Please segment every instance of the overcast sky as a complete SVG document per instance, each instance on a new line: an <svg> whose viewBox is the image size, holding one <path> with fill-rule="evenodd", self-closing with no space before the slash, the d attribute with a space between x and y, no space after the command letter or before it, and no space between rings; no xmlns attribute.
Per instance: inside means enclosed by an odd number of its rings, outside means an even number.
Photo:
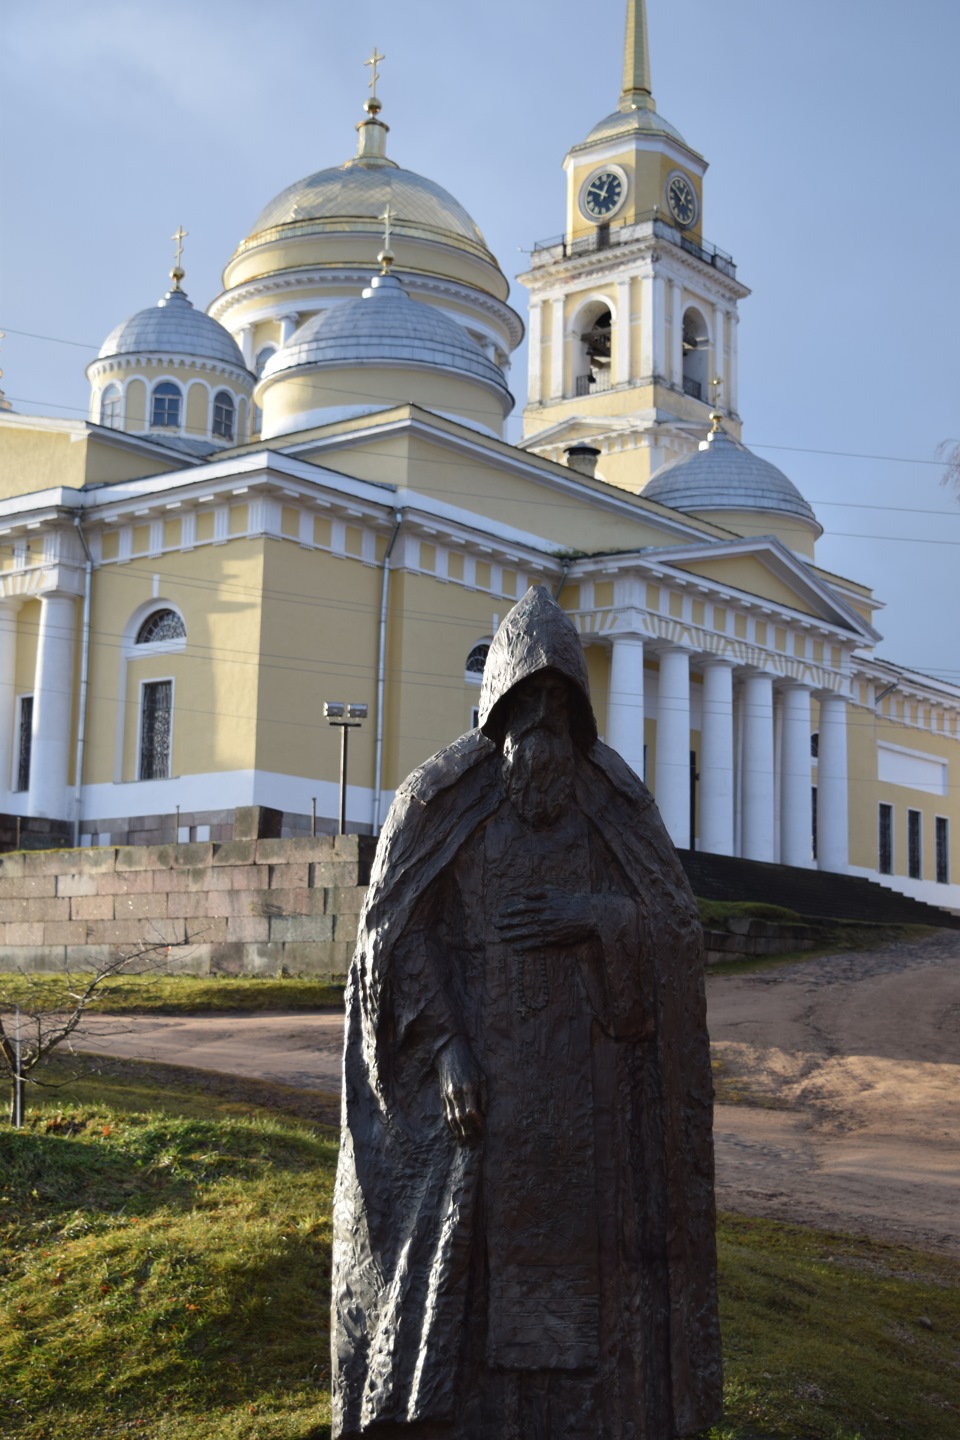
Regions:
<svg viewBox="0 0 960 1440"><path fill-rule="evenodd" d="M522 250L564 228L563 153L617 104L624 0L460 0L371 0L359 7L319 0L104 0L4 0L0 98L2 134L2 384L18 411L78 417L86 413L85 365L114 324L164 293L176 225L187 228L185 288L199 307L218 293L221 269L266 202L295 179L352 155L373 43L386 54L379 86L393 159L442 183L469 209L510 279L526 265ZM705 182L704 235L736 258L739 276L754 292L740 308L740 406L746 443L784 469L812 502L827 533L818 546L818 563L872 585L888 605L878 616L881 655L959 683L960 501L940 484L937 446L960 437L960 298L957 283L960 8L953 0L727 0L648 0L654 91L659 109L711 163ZM511 380L519 405L507 434L518 438L526 368L525 347L515 357ZM78 343L81 347L25 337L16 330ZM512 303L524 314L526 292L515 286Z"/></svg>

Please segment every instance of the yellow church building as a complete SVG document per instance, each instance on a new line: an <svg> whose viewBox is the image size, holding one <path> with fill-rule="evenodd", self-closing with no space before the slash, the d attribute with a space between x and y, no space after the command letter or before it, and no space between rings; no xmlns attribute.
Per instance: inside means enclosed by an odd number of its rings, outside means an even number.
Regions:
<svg viewBox="0 0 960 1440"><path fill-rule="evenodd" d="M90 416L84 423L0 411L0 812L57 826L79 845L133 844L170 838L229 840L236 809L260 804L284 811L286 834L336 828L340 738L323 717L324 701L364 702L369 718L352 736L346 816L351 830L377 833L395 787L416 764L473 725L485 652L499 620L531 583L548 584L581 630L601 733L649 783L678 847L870 877L909 895L960 910L951 835L960 823L960 689L876 659L878 601L866 586L817 566L818 517L786 475L742 444L737 371L738 304L748 293L730 256L704 238L706 161L654 107L643 0L629 0L619 101L566 156L562 234L535 247L527 273L529 373L522 442L506 443L510 358L525 334L505 276L470 214L438 184L397 164L373 81L354 156L292 183L269 202L223 269L223 291L202 311L187 296L179 253L167 294L112 330L89 368Z"/></svg>

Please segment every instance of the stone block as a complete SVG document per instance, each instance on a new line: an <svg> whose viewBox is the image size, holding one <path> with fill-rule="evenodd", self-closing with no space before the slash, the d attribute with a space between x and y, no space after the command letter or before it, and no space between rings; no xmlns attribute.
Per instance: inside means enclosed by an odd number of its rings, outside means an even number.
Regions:
<svg viewBox="0 0 960 1440"><path fill-rule="evenodd" d="M310 882L312 888L325 889L354 886L358 883L357 866L347 862L336 862L332 861L312 863Z"/></svg>
<svg viewBox="0 0 960 1440"><path fill-rule="evenodd" d="M80 944L66 946L64 964L70 970L91 973L111 963L117 957L113 946L101 944Z"/></svg>
<svg viewBox="0 0 960 1440"><path fill-rule="evenodd" d="M355 914L342 915L337 913L333 917L333 936L336 941L349 944L351 951L356 943L359 917Z"/></svg>
<svg viewBox="0 0 960 1440"><path fill-rule="evenodd" d="M325 902L325 909L329 913L358 916L363 905L367 891L367 886L338 886L324 890Z"/></svg>
<svg viewBox="0 0 960 1440"><path fill-rule="evenodd" d="M265 915L230 915L226 920L226 935L228 941L245 942L267 942L270 937L270 919Z"/></svg>
<svg viewBox="0 0 960 1440"><path fill-rule="evenodd" d="M315 837L306 836L283 839L269 839L257 841L256 859L258 864L291 864L300 861L319 861L332 859L332 837L319 836Z"/></svg>
<svg viewBox="0 0 960 1440"><path fill-rule="evenodd" d="M324 892L304 888L300 889L273 889L263 895L263 909L264 913L294 916L321 915L325 914L324 905Z"/></svg>
<svg viewBox="0 0 960 1440"><path fill-rule="evenodd" d="M28 898L32 896L54 896L57 892L57 877L53 875L30 876L18 875L7 877L0 874L0 910L2 910L2 902L10 899Z"/></svg>
<svg viewBox="0 0 960 1440"><path fill-rule="evenodd" d="M83 851L80 866L82 872L88 874L101 874L115 870L116 856L117 852L113 847L91 847Z"/></svg>
<svg viewBox="0 0 960 1440"><path fill-rule="evenodd" d="M270 917L270 942L302 941L315 943L333 940L333 928L332 917L320 915L315 916L294 914Z"/></svg>
<svg viewBox="0 0 960 1440"><path fill-rule="evenodd" d="M9 946L40 946L43 941L43 923L15 922L13 923L0 923L0 945L5 949ZM0 957L0 965L5 968L6 954Z"/></svg>
<svg viewBox="0 0 960 1440"><path fill-rule="evenodd" d="M250 865L237 865L226 868L221 872L229 877L231 888L235 890L257 891L266 889L263 868L250 863Z"/></svg>
<svg viewBox="0 0 960 1440"><path fill-rule="evenodd" d="M161 848L165 851L169 851L169 866L178 869L185 869L200 866L208 867L212 865L213 861L214 848L211 842L189 842Z"/></svg>
<svg viewBox="0 0 960 1440"><path fill-rule="evenodd" d="M129 918L167 918L167 896L162 894L148 893L135 893L102 898L112 900L114 917L119 920Z"/></svg>
<svg viewBox="0 0 960 1440"><path fill-rule="evenodd" d="M227 872L220 871L215 873L211 867L195 866L184 869L173 869L155 872L154 879L154 890L161 888L173 892L225 890L230 888Z"/></svg>
<svg viewBox="0 0 960 1440"><path fill-rule="evenodd" d="M113 872L105 873L99 877L98 893L102 895L117 895L141 893L154 893L154 871L146 869L138 870L117 870Z"/></svg>
<svg viewBox="0 0 960 1440"><path fill-rule="evenodd" d="M150 871L161 867L160 855L166 847L158 846L120 846L115 853L115 868L117 872ZM168 863L165 859L162 863L164 867Z"/></svg>
<svg viewBox="0 0 960 1440"><path fill-rule="evenodd" d="M295 863L273 864L268 865L268 881L270 889L289 889L308 888L310 881L310 864L305 861Z"/></svg>
<svg viewBox="0 0 960 1440"><path fill-rule="evenodd" d="M79 869L79 861L82 854L81 850L56 849L31 852L24 855L24 867L23 872L25 876L55 875L73 870Z"/></svg>
<svg viewBox="0 0 960 1440"><path fill-rule="evenodd" d="M126 949L140 948L147 949L162 948L168 945L182 944L186 938L183 922L176 919L150 919L92 920L87 922L88 942L122 946Z"/></svg>
<svg viewBox="0 0 960 1440"><path fill-rule="evenodd" d="M114 895L91 895L74 897L71 901L70 914L72 919L77 920L110 919L114 917Z"/></svg>
<svg viewBox="0 0 960 1440"><path fill-rule="evenodd" d="M40 897L19 902L7 902L11 904L22 904L26 907L26 911L20 918L31 921L41 921L45 923L50 923L58 921L68 921L70 917L70 901L66 898Z"/></svg>
<svg viewBox="0 0 960 1440"><path fill-rule="evenodd" d="M253 865L256 859L257 840L253 839L242 840L234 839L233 841L214 845L213 865L236 866Z"/></svg>
<svg viewBox="0 0 960 1440"><path fill-rule="evenodd" d="M89 896L98 894L98 877L95 875L73 872L51 877L55 881L57 895L70 897L77 896Z"/></svg>
<svg viewBox="0 0 960 1440"><path fill-rule="evenodd" d="M234 809L233 832L234 839L243 840L280 837L282 830L283 812L272 807L260 806L247 806Z"/></svg>
<svg viewBox="0 0 960 1440"><path fill-rule="evenodd" d="M93 922L67 920L63 921L45 922L42 926L42 943L46 946L84 945L88 937L88 925Z"/></svg>
<svg viewBox="0 0 960 1440"><path fill-rule="evenodd" d="M35 973L48 973L62 971L64 967L65 951L63 946L24 945L10 947L3 958L5 967L9 969Z"/></svg>
<svg viewBox="0 0 960 1440"><path fill-rule="evenodd" d="M226 913L222 903L231 894L219 892L209 897L206 892L192 891L183 892L170 892L166 898L166 914L171 917L195 918Z"/></svg>
<svg viewBox="0 0 960 1440"><path fill-rule="evenodd" d="M194 945L211 944L226 939L227 933L227 920L225 916L208 916L189 918L183 921L185 940Z"/></svg>
<svg viewBox="0 0 960 1440"><path fill-rule="evenodd" d="M0 856L0 876L7 878L23 876L25 856L21 853L12 853Z"/></svg>
<svg viewBox="0 0 960 1440"><path fill-rule="evenodd" d="M318 943L290 942L282 946L282 965L286 972L293 976L306 975L325 979L333 983L343 983L352 953L351 947L334 942Z"/></svg>
<svg viewBox="0 0 960 1440"><path fill-rule="evenodd" d="M247 946L241 942L229 941L208 947L210 974L234 976L245 973L245 963Z"/></svg>

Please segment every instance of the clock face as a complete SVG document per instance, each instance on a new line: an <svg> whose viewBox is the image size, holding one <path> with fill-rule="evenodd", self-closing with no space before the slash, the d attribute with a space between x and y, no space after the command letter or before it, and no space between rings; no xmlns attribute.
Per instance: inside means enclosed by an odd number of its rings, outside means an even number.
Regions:
<svg viewBox="0 0 960 1440"><path fill-rule="evenodd" d="M589 179L582 192L581 199L581 208L588 217L595 220L603 221L610 217L620 206L625 196L625 185L623 177L614 170L602 170Z"/></svg>
<svg viewBox="0 0 960 1440"><path fill-rule="evenodd" d="M698 208L696 195L686 176L679 172L675 172L669 176L666 186L666 199L670 211L679 226L684 227L693 224L697 217Z"/></svg>

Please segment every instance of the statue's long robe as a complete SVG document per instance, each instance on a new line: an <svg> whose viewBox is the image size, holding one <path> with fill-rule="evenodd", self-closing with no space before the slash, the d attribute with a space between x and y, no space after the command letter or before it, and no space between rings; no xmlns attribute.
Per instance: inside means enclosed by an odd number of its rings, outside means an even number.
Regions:
<svg viewBox="0 0 960 1440"><path fill-rule="evenodd" d="M501 1304L502 1277L490 1271L487 1231L500 1222L483 1196L513 1182L510 1139L496 1119L480 1145L459 1145L444 1121L434 1058L456 1032L466 1036L482 1068L486 1059L475 1000L476 939L468 927L483 920L483 906L462 900L465 867L504 804L499 753L477 730L425 763L400 789L381 838L347 986L342 1140L334 1207L333 1308L333 1436L445 1433L461 1440L484 1440L474 1427L477 1384L513 1367L594 1383L593 1433L601 1440L658 1440L703 1429L719 1416L721 1376L715 1269L711 1081L705 1018L701 932L689 886L648 791L616 754L597 741L577 765L576 798L595 888L599 860L613 908L600 926L605 992L592 991L585 966L591 1137L574 1124L573 1151L591 1141L600 1276L572 1286L587 1301L563 1312L587 1337L580 1353L565 1340L549 1350L562 1296L539 1294L544 1327L525 1362L514 1275L507 1276L507 1308ZM597 1290L598 1331L587 1312ZM635 922L616 924L619 901ZM461 913L450 913L450 895L461 894ZM499 1238L493 1268L504 1269Z"/></svg>

